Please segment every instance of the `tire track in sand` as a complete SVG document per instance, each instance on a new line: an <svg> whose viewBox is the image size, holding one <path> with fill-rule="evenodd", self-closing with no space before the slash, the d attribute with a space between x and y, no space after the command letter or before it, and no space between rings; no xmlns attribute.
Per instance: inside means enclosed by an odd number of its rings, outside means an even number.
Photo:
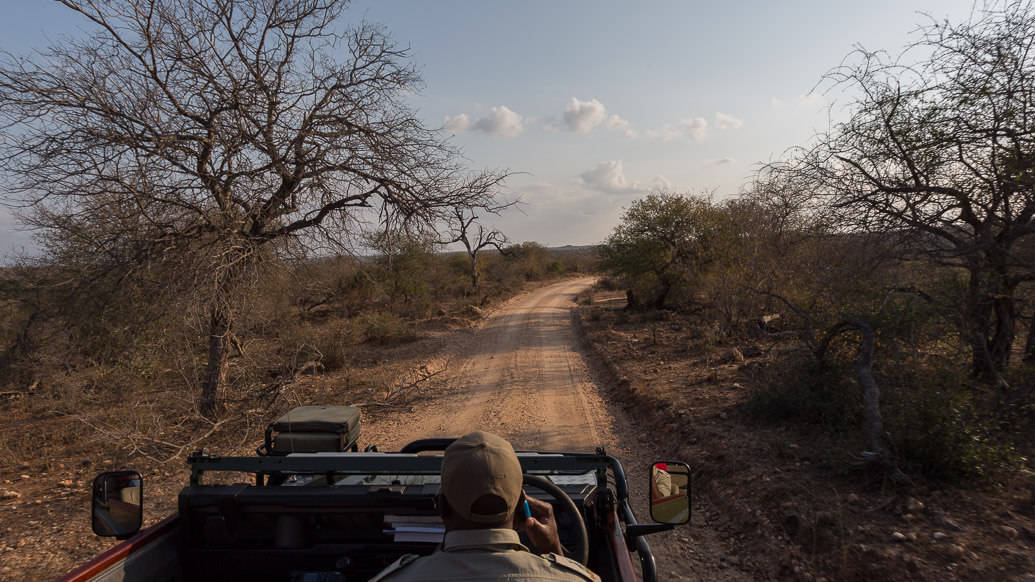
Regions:
<svg viewBox="0 0 1035 582"><path fill-rule="evenodd" d="M597 393L584 363L575 349L576 342L569 313L576 293L592 284L593 278L581 278L542 288L508 302L484 320L470 341L459 365L454 365L448 381L450 390L435 402L434 413L416 416L406 428L416 436L458 436L474 430L486 430L504 436L520 449L591 450L601 444L601 437L610 433L606 405Z"/></svg>

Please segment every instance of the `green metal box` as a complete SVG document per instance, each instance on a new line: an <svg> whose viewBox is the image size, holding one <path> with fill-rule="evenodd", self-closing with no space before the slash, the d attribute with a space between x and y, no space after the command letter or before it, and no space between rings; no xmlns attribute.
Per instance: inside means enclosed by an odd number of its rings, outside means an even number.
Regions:
<svg viewBox="0 0 1035 582"><path fill-rule="evenodd" d="M356 451L360 428L360 409L348 406L304 406L293 409L267 427L265 438L265 454L276 455L305 452L342 452L348 450Z"/></svg>

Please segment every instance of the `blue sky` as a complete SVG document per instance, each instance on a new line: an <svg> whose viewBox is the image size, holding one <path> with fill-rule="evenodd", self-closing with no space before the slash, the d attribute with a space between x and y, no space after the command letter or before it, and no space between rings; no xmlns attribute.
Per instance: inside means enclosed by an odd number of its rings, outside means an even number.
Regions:
<svg viewBox="0 0 1035 582"><path fill-rule="evenodd" d="M464 151L472 167L508 168L518 173L508 181L508 194L524 201L520 208L489 220L516 241L533 240L550 245L598 243L605 238L629 203L656 187L683 192L713 192L718 199L736 194L749 179L755 165L807 140L843 112L844 94L809 94L825 72L839 64L854 45L898 51L926 16L958 22L970 14L971 0L772 1L698 2L667 0L637 2L595 1L355 0L345 15L346 20L382 23L399 45L408 46L426 85L411 101L428 125L442 127ZM0 1L6 18L0 23L0 48L17 54L77 31L78 21L56 3ZM8 254L32 243L0 207L0 254Z"/></svg>

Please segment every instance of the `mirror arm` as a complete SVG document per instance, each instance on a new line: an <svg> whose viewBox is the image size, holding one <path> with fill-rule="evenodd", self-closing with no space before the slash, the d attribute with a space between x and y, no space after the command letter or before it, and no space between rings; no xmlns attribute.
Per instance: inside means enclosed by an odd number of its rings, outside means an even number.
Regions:
<svg viewBox="0 0 1035 582"><path fill-rule="evenodd" d="M653 523L655 524L642 524L630 525L626 527L625 534L627 544L631 549L637 537L670 530L674 528L676 524Z"/></svg>

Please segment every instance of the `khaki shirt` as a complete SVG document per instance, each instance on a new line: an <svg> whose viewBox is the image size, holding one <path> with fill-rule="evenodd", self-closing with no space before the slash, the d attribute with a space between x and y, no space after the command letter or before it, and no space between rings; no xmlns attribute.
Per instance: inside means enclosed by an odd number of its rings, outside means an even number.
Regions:
<svg viewBox="0 0 1035 582"><path fill-rule="evenodd" d="M521 544L517 532L511 529L483 529L479 530L455 530L447 532L441 548L429 556L419 557L412 555L403 556L369 581L412 582L433 582L454 580L475 581L518 581L599 582L599 578L587 568L574 560L554 554L536 555Z"/></svg>
<svg viewBox="0 0 1035 582"><path fill-rule="evenodd" d="M652 470L654 482L658 491L662 497L667 497L676 493L673 489L671 481L671 476L668 472L657 467L653 467Z"/></svg>

